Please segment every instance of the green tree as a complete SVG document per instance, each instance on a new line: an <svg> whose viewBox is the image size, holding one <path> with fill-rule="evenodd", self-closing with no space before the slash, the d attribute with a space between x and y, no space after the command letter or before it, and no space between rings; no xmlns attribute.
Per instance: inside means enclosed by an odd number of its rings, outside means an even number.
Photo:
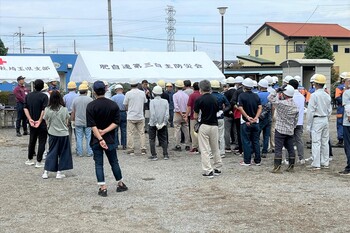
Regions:
<svg viewBox="0 0 350 233"><path fill-rule="evenodd" d="M334 57L332 48L329 42L326 38L318 36L316 37L312 37L307 41L307 45L305 49L304 57L307 59L328 59L334 61Z"/></svg>
<svg viewBox="0 0 350 233"><path fill-rule="evenodd" d="M1 39L0 40L0 56L6 56L8 51L8 48L5 48L5 46Z"/></svg>

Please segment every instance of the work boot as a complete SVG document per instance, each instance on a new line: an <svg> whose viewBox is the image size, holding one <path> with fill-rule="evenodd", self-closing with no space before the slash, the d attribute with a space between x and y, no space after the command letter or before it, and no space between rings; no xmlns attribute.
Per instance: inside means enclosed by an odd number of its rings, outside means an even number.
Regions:
<svg viewBox="0 0 350 233"><path fill-rule="evenodd" d="M280 173L278 174L282 173L281 169L281 165L274 165L274 167L272 171L270 172L275 173Z"/></svg>
<svg viewBox="0 0 350 233"><path fill-rule="evenodd" d="M289 165L285 171L288 172L294 172L294 164L289 164Z"/></svg>

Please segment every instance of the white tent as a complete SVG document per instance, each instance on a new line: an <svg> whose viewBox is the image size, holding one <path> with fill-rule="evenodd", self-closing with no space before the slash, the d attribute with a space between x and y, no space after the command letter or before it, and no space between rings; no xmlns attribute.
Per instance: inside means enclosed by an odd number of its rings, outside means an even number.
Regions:
<svg viewBox="0 0 350 233"><path fill-rule="evenodd" d="M59 81L59 76L56 70L50 57L48 56L0 56L0 83L7 82L11 83L13 82L17 82L17 77L21 76L25 77L25 82L29 83L38 79L42 79L45 83L51 80L55 80Z"/></svg>
<svg viewBox="0 0 350 233"><path fill-rule="evenodd" d="M184 80L199 81L205 79L214 80L220 80L224 79L224 75L220 71L206 54L202 52L128 52L82 51L79 54L70 79L72 81L80 82L84 80L91 82L98 80L106 81L111 83L115 82L128 83L132 80L140 81L145 79L149 82L156 82L161 79L167 82L173 82L179 79Z"/></svg>

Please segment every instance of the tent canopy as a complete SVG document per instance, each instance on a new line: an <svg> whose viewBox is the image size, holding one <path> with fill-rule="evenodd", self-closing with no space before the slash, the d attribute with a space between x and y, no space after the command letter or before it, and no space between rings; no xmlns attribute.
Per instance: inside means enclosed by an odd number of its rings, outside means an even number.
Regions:
<svg viewBox="0 0 350 233"><path fill-rule="evenodd" d="M11 83L13 82L17 82L17 77L21 76L25 77L25 82L29 83L37 79L41 79L45 82L49 82L51 80L55 80L59 81L59 76L56 70L50 57L48 56L0 56L0 83L5 82Z"/></svg>
<svg viewBox="0 0 350 233"><path fill-rule="evenodd" d="M202 52L122 52L82 51L79 54L71 76L71 81L80 82L85 80L89 82L100 80L106 81L111 83L115 82L128 83L132 80L138 81L145 80L149 82L156 82L161 79L167 82L173 82L179 79L183 80L200 81L204 79L215 80L220 80L224 79L224 75L220 71L206 54Z"/></svg>

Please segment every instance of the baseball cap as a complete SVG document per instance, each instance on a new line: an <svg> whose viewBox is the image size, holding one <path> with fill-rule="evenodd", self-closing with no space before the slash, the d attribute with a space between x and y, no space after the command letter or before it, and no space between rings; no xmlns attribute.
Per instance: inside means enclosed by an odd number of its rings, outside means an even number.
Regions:
<svg viewBox="0 0 350 233"><path fill-rule="evenodd" d="M19 76L17 79L17 81L24 80L26 78L22 76Z"/></svg>
<svg viewBox="0 0 350 233"><path fill-rule="evenodd" d="M105 89L105 85L103 81L95 81L93 85L93 88L96 93L97 90L104 89Z"/></svg>

